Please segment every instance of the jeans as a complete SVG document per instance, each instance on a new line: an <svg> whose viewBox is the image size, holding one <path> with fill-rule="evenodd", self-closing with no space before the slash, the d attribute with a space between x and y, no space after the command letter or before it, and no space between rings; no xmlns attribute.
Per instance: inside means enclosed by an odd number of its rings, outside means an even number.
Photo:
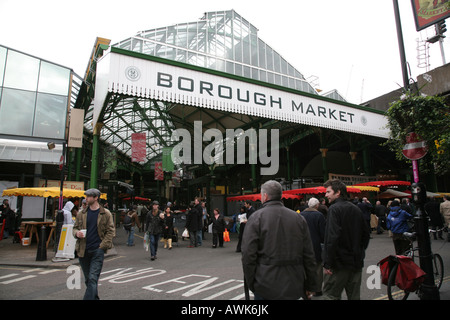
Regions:
<svg viewBox="0 0 450 320"><path fill-rule="evenodd" d="M160 234L150 234L150 253L152 257L155 257L157 252L158 247L158 243L160 239Z"/></svg>
<svg viewBox="0 0 450 320"><path fill-rule="evenodd" d="M197 231L189 231L190 246L192 246L197 247L198 243Z"/></svg>
<svg viewBox="0 0 450 320"><path fill-rule="evenodd" d="M102 269L104 258L105 253L103 249L99 248L94 250L86 250L84 257L79 257L79 261L85 278L86 289L85 294L83 300L98 300L98 281Z"/></svg>
<svg viewBox="0 0 450 320"><path fill-rule="evenodd" d="M198 230L197 233L197 246L201 246L202 244L202 230Z"/></svg>
<svg viewBox="0 0 450 320"><path fill-rule="evenodd" d="M348 269L342 269L338 270L333 270L333 275L325 274L324 273L323 295L323 300L340 300L342 292L345 290L348 300L360 300L360 290L362 278L362 270L355 271Z"/></svg>
<svg viewBox="0 0 450 320"><path fill-rule="evenodd" d="M127 245L130 246L134 245L134 238L135 228L132 226L130 230L126 230L126 231L128 235Z"/></svg>

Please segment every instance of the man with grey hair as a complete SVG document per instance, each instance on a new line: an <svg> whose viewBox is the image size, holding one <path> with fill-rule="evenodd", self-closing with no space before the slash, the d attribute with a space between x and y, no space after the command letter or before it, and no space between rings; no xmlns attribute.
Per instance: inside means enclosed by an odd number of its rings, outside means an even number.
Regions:
<svg viewBox="0 0 450 320"><path fill-rule="evenodd" d="M292 210L285 207L281 201L282 193L282 187L278 182L271 180L263 184L261 188L261 200L263 204L262 208L254 212L248 220L242 243L242 260L244 276L250 290L254 293L255 299L309 299L313 293L320 290L317 279L316 268L316 261L307 224L304 218Z"/></svg>
<svg viewBox="0 0 450 320"><path fill-rule="evenodd" d="M318 210L320 204L319 200L313 197L309 199L308 204L308 208L300 213L305 219L308 225L310 233L316 260L317 266L316 270L318 278L320 285L321 289L323 280L322 255L322 246L324 242L326 220L323 214L320 212ZM322 294L320 289L316 294L316 296L320 296Z"/></svg>

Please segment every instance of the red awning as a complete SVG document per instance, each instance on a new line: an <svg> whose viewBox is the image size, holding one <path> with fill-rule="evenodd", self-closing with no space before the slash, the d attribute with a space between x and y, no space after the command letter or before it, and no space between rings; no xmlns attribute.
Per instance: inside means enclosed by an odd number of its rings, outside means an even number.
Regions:
<svg viewBox="0 0 450 320"><path fill-rule="evenodd" d="M261 195L259 194L248 194L246 195L227 197L227 201L244 201L248 200L253 201L261 201ZM302 198L298 195L293 194L289 194L285 192L283 192L282 197L282 199L299 199Z"/></svg>
<svg viewBox="0 0 450 320"><path fill-rule="evenodd" d="M151 199L140 197L136 196L138 197L134 197L134 200L139 201L151 201ZM122 200L126 201L131 200L131 197L129 197L122 199Z"/></svg>
<svg viewBox="0 0 450 320"><path fill-rule="evenodd" d="M410 182L406 181L401 181L389 180L387 181L374 181L363 183L355 184L355 186L375 186L379 187L381 186L385 187L394 186L410 186L411 184Z"/></svg>
<svg viewBox="0 0 450 320"><path fill-rule="evenodd" d="M292 194L298 194L296 195L303 194L325 194L326 192L326 188L321 186L317 187L314 187L288 190L283 193ZM361 193L361 190L357 188L347 186L347 192L350 193Z"/></svg>

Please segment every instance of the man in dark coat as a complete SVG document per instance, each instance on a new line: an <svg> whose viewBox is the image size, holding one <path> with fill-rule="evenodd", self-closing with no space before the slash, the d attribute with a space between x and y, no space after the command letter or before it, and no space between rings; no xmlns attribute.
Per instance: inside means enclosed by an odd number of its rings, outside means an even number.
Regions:
<svg viewBox="0 0 450 320"><path fill-rule="evenodd" d="M251 215L255 212L255 210L250 201L248 199L244 204L246 211L245 210L246 216L246 220L240 222L239 233L238 239L238 243L236 248L236 252L241 252L242 239L244 232L246 223Z"/></svg>
<svg viewBox="0 0 450 320"><path fill-rule="evenodd" d="M308 208L301 212L301 214L307 222L309 229L317 264L317 270L318 280L320 284L321 289L323 280L322 255L322 245L324 241L326 221L324 214L318 211L320 204L319 200L313 197L309 199L308 204ZM320 290L319 292L316 292L316 296L320 296L322 294Z"/></svg>
<svg viewBox="0 0 450 320"><path fill-rule="evenodd" d="M248 220L242 242L242 260L244 276L250 290L254 293L255 299L290 299L309 298L313 292L320 291L317 279L315 258L308 226L304 218L294 211L285 207L281 201L282 189L281 184L271 179L261 186L261 199L263 206L252 214Z"/></svg>
<svg viewBox="0 0 450 320"><path fill-rule="evenodd" d="M196 210L196 214L198 221L197 220L197 225L198 229L196 233L197 241L196 247L197 246L201 246L203 237L202 238L203 220L203 208L199 198L197 196L194 201L194 209Z"/></svg>
<svg viewBox="0 0 450 320"><path fill-rule="evenodd" d="M323 293L325 299L339 300L344 289L349 300L360 300L360 290L365 253L370 238L369 231L360 209L352 203L346 200L347 196L346 185L337 179L327 181L323 186L327 188L326 195L330 204L325 232L325 238L323 252L323 265L325 270Z"/></svg>
<svg viewBox="0 0 450 320"><path fill-rule="evenodd" d="M383 226L386 227L385 225L386 223L386 206L380 203L382 202L378 201L377 200L376 205L374 211L374 212L378 219L377 230L377 234L379 234L383 233Z"/></svg>
<svg viewBox="0 0 450 320"><path fill-rule="evenodd" d="M199 216L198 211L195 207L195 203L191 201L186 219L186 226L185 226L189 232L190 246L189 244L188 248L198 247L198 240L197 233L199 232L199 228L201 220L201 215L199 219Z"/></svg>

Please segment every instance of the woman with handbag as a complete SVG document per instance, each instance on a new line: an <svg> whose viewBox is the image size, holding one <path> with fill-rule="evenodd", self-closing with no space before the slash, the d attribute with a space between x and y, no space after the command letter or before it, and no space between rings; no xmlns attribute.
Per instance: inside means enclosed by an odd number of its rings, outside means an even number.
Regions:
<svg viewBox="0 0 450 320"><path fill-rule="evenodd" d="M217 247L217 243L219 243L219 247L223 247L224 237L223 239L223 234L225 230L225 221L218 208L214 209L213 214L211 218L212 228L213 238L212 236L213 242L212 248L216 248Z"/></svg>

